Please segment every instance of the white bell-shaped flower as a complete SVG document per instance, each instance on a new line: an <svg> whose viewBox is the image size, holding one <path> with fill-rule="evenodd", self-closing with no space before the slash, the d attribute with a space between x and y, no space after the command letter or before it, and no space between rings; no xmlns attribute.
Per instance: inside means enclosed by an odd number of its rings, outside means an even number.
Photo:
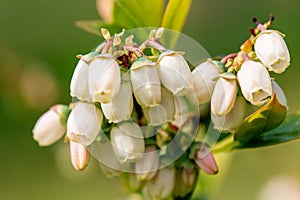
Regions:
<svg viewBox="0 0 300 200"><path fill-rule="evenodd" d="M66 106L64 105L57 105L52 107L45 113L39 118L34 127L32 133L33 131L33 138L38 142L40 146L46 146L50 145L54 143L58 140L65 134L66 130L66 125L62 120L62 116Z"/></svg>
<svg viewBox="0 0 300 200"><path fill-rule="evenodd" d="M175 169L172 165L167 167L163 168L158 171L157 174L152 180L148 181L143 189L143 193L145 196L147 200L157 199L166 199L170 197L174 188L175 184Z"/></svg>
<svg viewBox="0 0 300 200"><path fill-rule="evenodd" d="M290 64L290 56L289 51L285 42L283 38L283 35L277 31L273 30L265 30L260 33L257 37L255 41L254 47L256 55L260 60L270 71L274 71L276 73L282 73Z"/></svg>
<svg viewBox="0 0 300 200"><path fill-rule="evenodd" d="M159 152L154 145L152 146L150 146L146 147L144 155L142 159L138 160L135 164L135 172L137 176L140 181L147 181L151 179L155 176L157 171L159 167Z"/></svg>
<svg viewBox="0 0 300 200"><path fill-rule="evenodd" d="M211 98L216 82L214 78L218 77L220 73L218 66L210 59L206 60L208 61L202 63L195 68L192 73L193 88L194 92L197 97L197 102L198 104L202 104L208 102Z"/></svg>
<svg viewBox="0 0 300 200"><path fill-rule="evenodd" d="M145 58L140 58L133 63L131 67L131 80L135 97L138 103L143 107L151 107L155 106L159 104L161 100L161 87L159 78L156 66L156 64L149 60Z"/></svg>
<svg viewBox="0 0 300 200"><path fill-rule="evenodd" d="M237 84L236 77L233 75L224 75L219 78L215 86L213 94L211 100L211 112L218 116L223 116L229 113L233 107L234 105L238 89Z"/></svg>
<svg viewBox="0 0 300 200"><path fill-rule="evenodd" d="M188 64L184 58L180 53L174 52L166 52L162 53L158 60L158 70L159 76L163 86L173 93L175 95L184 95L190 92L191 92L192 84L192 74L188 65Z"/></svg>
<svg viewBox="0 0 300 200"><path fill-rule="evenodd" d="M272 88L271 79L269 74L267 70L264 66L264 65L259 62L257 62L249 60L244 62L241 67L237 74L238 81L242 91L242 93L246 100L247 100L256 106L259 106L268 101L268 98L272 96Z"/></svg>
<svg viewBox="0 0 300 200"><path fill-rule="evenodd" d="M124 74L123 76L121 85L119 90L117 94L113 97L111 102L105 104L101 103L101 107L104 115L109 121L110 122L117 123L123 120L126 120L130 118L133 108L133 101L131 84L129 76L129 74Z"/></svg>
<svg viewBox="0 0 300 200"><path fill-rule="evenodd" d="M111 139L112 147L117 159L118 159L121 164L129 162L133 162L143 157L143 154L145 149L145 145L141 128L136 124L134 122L126 121L118 124L111 129L111 131L110 135Z"/></svg>
<svg viewBox="0 0 300 200"><path fill-rule="evenodd" d="M90 145L95 139L101 129L101 128L103 117L101 110L98 108L93 104L81 102L76 102L74 108L71 112L68 119L67 124L67 135L69 139L75 141L73 142L78 142L86 146Z"/></svg>
<svg viewBox="0 0 300 200"><path fill-rule="evenodd" d="M248 106L246 101L243 96L237 96L236 101L235 99L235 104L233 108L229 113L225 115L220 117L215 115L212 111L211 114L211 119L213 123L215 129L221 132L234 132L239 125L243 122L247 115L249 110L250 110L249 106Z"/></svg>
<svg viewBox="0 0 300 200"><path fill-rule="evenodd" d="M90 155L88 151L82 144L75 142L71 140L69 142L69 147L71 162L74 168L78 171L84 170L88 164L89 162L89 157Z"/></svg>
<svg viewBox="0 0 300 200"><path fill-rule="evenodd" d="M82 101L92 101L91 96L89 92L88 81L88 71L89 67L87 63L81 59L80 59L75 69L71 80L70 89L70 95L73 97L75 97Z"/></svg>
<svg viewBox="0 0 300 200"><path fill-rule="evenodd" d="M120 87L121 78L119 66L118 64L112 56L108 54L103 54L97 56L93 59L90 61L88 73L88 79L89 91L92 97L93 101L97 102L106 103L110 102L112 99L117 93Z"/></svg>

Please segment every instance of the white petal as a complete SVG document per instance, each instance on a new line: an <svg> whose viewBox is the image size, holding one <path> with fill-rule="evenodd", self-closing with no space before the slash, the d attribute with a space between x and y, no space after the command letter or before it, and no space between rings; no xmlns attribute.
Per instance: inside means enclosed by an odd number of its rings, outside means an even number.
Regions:
<svg viewBox="0 0 300 200"><path fill-rule="evenodd" d="M202 63L195 68L192 73L193 88L196 96L197 96L197 100L198 104L202 104L209 101L211 98L216 82L216 81L212 79L217 78L220 73L219 69L218 71L218 66L211 60L209 60L203 63Z"/></svg>
<svg viewBox="0 0 300 200"><path fill-rule="evenodd" d="M138 103L143 107L152 107L159 104L161 100L161 87L159 78L156 66L154 63L148 60L142 59L144 60L139 60L134 63L131 68L131 80L135 97Z"/></svg>
<svg viewBox="0 0 300 200"><path fill-rule="evenodd" d="M237 84L235 79L226 79L221 77L217 82L212 96L211 103L211 110L215 115L219 116L223 116L229 113L233 107L234 105L238 89L237 88Z"/></svg>
<svg viewBox="0 0 300 200"><path fill-rule="evenodd" d="M112 99L117 93L119 89L121 80L119 67L116 61L110 56L101 55L92 60L89 66L88 78L89 90L89 91L92 96L94 101L100 102L103 103L107 103L111 101Z"/></svg>
<svg viewBox="0 0 300 200"><path fill-rule="evenodd" d="M192 84L192 74L187 63L184 58L184 57L176 53L165 53L159 58L158 63L158 71L160 79L164 87L166 88L170 91L175 95L184 95L190 92L191 92Z"/></svg>
<svg viewBox="0 0 300 200"><path fill-rule="evenodd" d="M80 102L76 102L74 109L71 112L68 119L67 126L67 136L72 140L76 142L79 142L85 146L87 146L91 144L95 139L101 129L102 122L103 118L102 112L95 105L87 103Z"/></svg>
<svg viewBox="0 0 300 200"><path fill-rule="evenodd" d="M145 146L142 132L139 126L136 124L132 122L122 122L112 128L111 133L110 132L111 136L112 147L115 154L117 158L121 164L129 162L133 162L141 158L142 158L145 148Z"/></svg>
<svg viewBox="0 0 300 200"><path fill-rule="evenodd" d="M254 105L259 106L266 102L268 99L272 94L272 88L270 76L268 72L264 66L261 63L252 61L247 61L242 64L241 69L238 71L237 75L238 79L244 98Z"/></svg>
<svg viewBox="0 0 300 200"><path fill-rule="evenodd" d="M60 116L52 109L50 109L39 118L35 125L33 129L33 138L38 142L40 146L46 146L50 145L54 143L58 140L65 134L66 130L66 126L62 124L61 125Z"/></svg>
<svg viewBox="0 0 300 200"><path fill-rule="evenodd" d="M282 73L290 64L290 57L288 49L284 40L283 39L282 35L278 32L273 30L268 30L261 32L256 38L254 47L257 56L261 61L270 71L274 71L276 73Z"/></svg>
<svg viewBox="0 0 300 200"><path fill-rule="evenodd" d="M101 103L101 107L104 115L109 121L110 122L117 123L123 120L126 120L130 118L133 108L133 103L132 90L130 81L129 81L124 80L121 84L120 88L117 94L113 97L111 102L105 104Z"/></svg>
<svg viewBox="0 0 300 200"><path fill-rule="evenodd" d="M71 92L70 93L72 97L76 97L80 100L85 101L91 101L91 96L89 92L88 83L88 64L86 63L81 59L78 63L76 67L73 75L71 80L70 89Z"/></svg>

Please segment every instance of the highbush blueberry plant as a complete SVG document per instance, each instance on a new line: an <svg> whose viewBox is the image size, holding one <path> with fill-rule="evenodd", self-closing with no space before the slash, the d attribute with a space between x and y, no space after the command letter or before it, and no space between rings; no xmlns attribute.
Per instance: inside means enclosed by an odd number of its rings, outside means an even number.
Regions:
<svg viewBox="0 0 300 200"><path fill-rule="evenodd" d="M136 193L149 200L168 199L198 199L202 196L197 189L198 185L197 176L203 172L212 175L218 173L219 169L214 153L238 149L258 147L281 143L299 137L300 125L291 124L292 120L300 119L300 115L291 115L286 118L287 102L284 92L272 77L272 73L283 73L290 64L290 55L282 33L269 29L274 19L272 14L269 21L263 24L255 19L255 26L250 32L250 36L237 51L221 58L212 58L198 54L196 59L190 57L194 50L187 41L183 41L180 33L166 28L170 28L180 31L186 15L175 16L173 12L179 2L170 0L161 21L161 28L145 28L119 32L109 31L105 28L88 30L101 36L105 40L89 53L77 56L79 60L74 70L70 85L70 92L73 102L68 105L56 105L40 117L33 129L33 138L42 146L50 145L64 136L70 152L71 162L76 170L82 170L87 167L90 156L98 160L101 169L108 177L123 176L129 183L132 192ZM122 21L118 14L103 10L104 4L99 0L99 8L108 27L113 27L112 23ZM131 20L124 28L137 28ZM120 5L107 1L111 10ZM157 6L164 10L162 1L156 0ZM219 134L211 135L210 126ZM189 7L191 1L182 1ZM177 43L186 44L185 49ZM180 12L187 13L189 9L184 9ZM124 15L125 11L119 8Z"/></svg>

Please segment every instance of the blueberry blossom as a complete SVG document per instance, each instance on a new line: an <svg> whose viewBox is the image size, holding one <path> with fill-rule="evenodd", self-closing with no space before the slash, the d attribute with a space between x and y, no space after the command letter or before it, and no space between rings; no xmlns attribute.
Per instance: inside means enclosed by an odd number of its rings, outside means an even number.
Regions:
<svg viewBox="0 0 300 200"><path fill-rule="evenodd" d="M221 74L220 78L218 79L213 92L211 100L211 112L215 114L217 116L223 116L229 113L230 112L234 105L238 89L237 84L236 77L232 74L227 73L225 74Z"/></svg>
<svg viewBox="0 0 300 200"><path fill-rule="evenodd" d="M80 59L75 69L71 80L70 89L70 95L79 99L79 100L86 101L92 101L91 96L89 92L88 81L88 71L89 67L87 63L81 59Z"/></svg>
<svg viewBox="0 0 300 200"><path fill-rule="evenodd" d="M159 78L155 63L147 59L143 58L139 58L139 59L135 61L131 67L131 80L135 97L138 103L143 107L151 107L155 106L159 104L161 100L161 87Z"/></svg>
<svg viewBox="0 0 300 200"><path fill-rule="evenodd" d="M50 145L54 143L58 140L65 134L66 130L66 125L65 118L69 110L68 106L62 105L56 105L52 107L49 110L41 116L36 123L33 129L33 138L38 142L40 146L46 146Z"/></svg>
<svg viewBox="0 0 300 200"><path fill-rule="evenodd" d="M198 104L202 104L209 101L211 98L216 82L216 81L213 79L219 76L220 72L217 65L210 59L207 60L199 65L192 71L192 75L193 87L195 94L197 97L197 102Z"/></svg>
<svg viewBox="0 0 300 200"><path fill-rule="evenodd" d="M283 39L283 35L277 31L273 30L263 30L257 37L254 44L255 52L257 56L260 60L270 71L274 71L276 73L282 73L290 64L290 57L288 49L286 44L284 40Z"/></svg>
<svg viewBox="0 0 300 200"><path fill-rule="evenodd" d="M69 139L74 141L75 142L79 142L85 146L87 146L91 144L95 139L101 129L102 122L103 118L103 115L100 109L98 108L93 104L81 102L76 102L78 103L75 103L74 107L69 116L67 123L67 135Z"/></svg>
<svg viewBox="0 0 300 200"><path fill-rule="evenodd" d="M111 137L112 148L114 152L116 157L119 161L122 164L130 162L134 162L142 158L145 149L145 145L141 128L135 123L133 122L128 121L124 121L124 122L119 123L111 129L110 137Z"/></svg>
<svg viewBox="0 0 300 200"><path fill-rule="evenodd" d="M74 168L78 171L84 170L88 164L89 162L89 157L90 155L86 148L81 144L70 140L69 143L69 147L71 162Z"/></svg>
<svg viewBox="0 0 300 200"><path fill-rule="evenodd" d="M118 64L112 56L113 55L107 54L102 54L93 58L89 63L88 78L89 91L92 97L93 101L98 102L105 103L109 103L112 99L117 93L120 87L121 78L120 73L119 65Z"/></svg>
<svg viewBox="0 0 300 200"><path fill-rule="evenodd" d="M123 76L121 85L119 90L117 94L112 98L111 102L107 103L101 103L101 107L104 115L109 121L110 122L117 123L123 120L126 120L130 118L133 108L133 103L132 90L131 83L129 78L129 74L124 74Z"/></svg>
<svg viewBox="0 0 300 200"><path fill-rule="evenodd" d="M167 51L163 53L162 53L158 60L158 69L160 80L161 81L163 86L173 93L175 95L180 95L178 96L184 95L191 91L192 85L192 74L187 63L182 55L177 52Z"/></svg>
<svg viewBox="0 0 300 200"><path fill-rule="evenodd" d="M237 72L237 76L239 84L241 88L242 93L246 100L247 100L256 106L259 106L263 104L267 101L268 101L268 98L272 96L272 88L271 79L269 74L267 70L264 66L264 65L259 62L251 61L253 60L248 60L243 63L240 70Z"/></svg>

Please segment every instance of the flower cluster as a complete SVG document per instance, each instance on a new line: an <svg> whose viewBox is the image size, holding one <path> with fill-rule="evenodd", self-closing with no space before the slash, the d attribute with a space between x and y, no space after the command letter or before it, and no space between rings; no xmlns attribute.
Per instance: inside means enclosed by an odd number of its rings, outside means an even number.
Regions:
<svg viewBox="0 0 300 200"><path fill-rule="evenodd" d="M287 102L283 91L271 76L268 71L280 74L290 65L290 56L286 45L283 39L284 35L275 30L267 30L274 18L272 16L270 20L262 26L256 19L257 28L252 30L252 35L241 47L240 52L231 54L225 57L221 60L224 65L224 70L217 81L211 100L211 118L216 129L222 132L235 132L241 123L248 115L256 110L270 100L275 94L277 99L283 106L287 107Z"/></svg>
<svg viewBox="0 0 300 200"><path fill-rule="evenodd" d="M105 41L90 53L78 56L79 60L71 80L70 91L73 101L70 106L58 105L53 107L38 120L33 130L34 138L42 146L51 145L65 135L65 140L69 145L71 161L76 170L83 170L88 164L90 153L99 161L100 166L104 173L111 177L120 175L122 171L129 172L129 182L132 189L142 193L146 199L165 199L171 196L175 197L184 198L192 193L195 187L197 174L201 170L208 174L215 174L219 171L209 146L201 137L202 131L197 129L199 125L207 125L199 121L210 116L200 113L200 110L210 109L210 115L214 128L223 133L234 133L246 117L266 104L272 98L276 98L281 105L287 107L287 103L284 93L277 83L271 78L269 72L282 73L290 65L290 56L282 34L277 31L268 29L273 19L263 25L256 21L257 27L252 30L250 38L241 46L241 50L237 53L230 54L219 61L208 59L195 66L186 59L184 53L168 49L160 42L164 29L152 30L148 39L138 44L134 40L134 34L124 38L124 31L112 37L106 29L101 30Z"/></svg>

